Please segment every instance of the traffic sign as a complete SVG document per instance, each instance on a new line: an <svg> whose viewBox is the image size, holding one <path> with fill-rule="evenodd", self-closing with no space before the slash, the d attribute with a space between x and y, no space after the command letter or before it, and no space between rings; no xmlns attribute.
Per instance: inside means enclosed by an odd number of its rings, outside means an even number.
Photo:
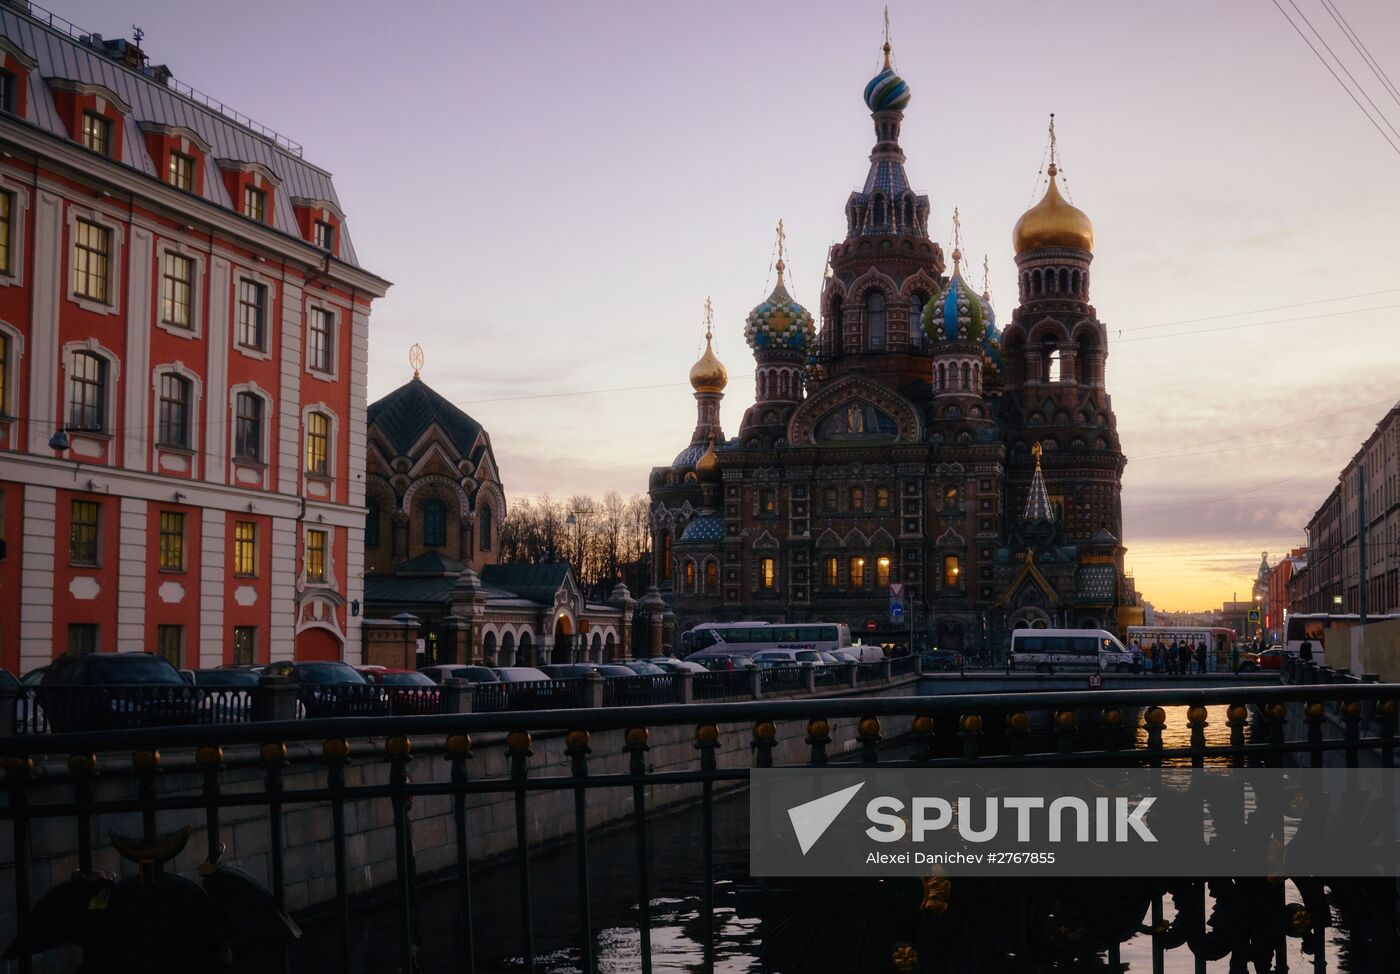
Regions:
<svg viewBox="0 0 1400 974"><path fill-rule="evenodd" d="M903 583L889 583L891 601L900 599L904 587Z"/></svg>
<svg viewBox="0 0 1400 974"><path fill-rule="evenodd" d="M1258 623L1261 619L1261 614L1259 609L1250 609L1248 612L1248 622L1253 623Z"/></svg>
<svg viewBox="0 0 1400 974"><path fill-rule="evenodd" d="M904 608L902 602L892 601L889 608L890 618L892 622L898 622L902 621L904 614Z"/></svg>

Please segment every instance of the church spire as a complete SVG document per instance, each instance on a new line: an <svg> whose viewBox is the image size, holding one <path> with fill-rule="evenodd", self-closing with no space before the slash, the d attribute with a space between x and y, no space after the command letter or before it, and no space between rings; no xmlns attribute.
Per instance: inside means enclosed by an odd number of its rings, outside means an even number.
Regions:
<svg viewBox="0 0 1400 974"><path fill-rule="evenodd" d="M1024 518L1025 522L1054 522L1054 511L1050 501L1041 466L1042 446L1037 442L1031 450L1035 460L1035 468L1028 497Z"/></svg>

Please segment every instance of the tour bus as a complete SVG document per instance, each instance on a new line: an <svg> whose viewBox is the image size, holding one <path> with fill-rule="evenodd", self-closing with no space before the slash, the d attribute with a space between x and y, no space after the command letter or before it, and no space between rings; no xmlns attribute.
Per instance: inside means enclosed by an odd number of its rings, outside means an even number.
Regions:
<svg viewBox="0 0 1400 974"><path fill-rule="evenodd" d="M1303 640L1310 642L1314 663L1324 665L1324 635L1329 630L1348 629L1360 624L1359 614L1299 613L1289 613L1286 618L1284 637L1284 646L1289 655L1299 655ZM1367 614L1368 623L1400 618L1400 615ZM1350 657L1328 664L1336 666L1350 666Z"/></svg>
<svg viewBox="0 0 1400 974"><path fill-rule="evenodd" d="M1234 654L1236 636L1232 629L1218 627L1196 626L1129 626L1127 632L1129 648L1136 654L1140 651L1143 656L1153 659L1152 670L1160 670L1160 654L1155 651L1159 647L1165 650L1175 643L1190 645L1194 656L1195 649L1203 643L1208 647L1208 670L1213 671L1229 671L1237 663Z"/></svg>
<svg viewBox="0 0 1400 974"><path fill-rule="evenodd" d="M1098 629L1019 629L1012 632L1009 669L1047 673L1066 671L1122 672L1139 672L1142 663L1112 633Z"/></svg>
<svg viewBox="0 0 1400 974"><path fill-rule="evenodd" d="M724 650L746 656L766 650L816 650L830 652L839 649L860 652L863 658L872 651L882 654L878 647L852 647L849 626L843 623L801 623L789 624L757 622L737 622L733 623L702 623L682 635L682 650L685 657L707 650Z"/></svg>

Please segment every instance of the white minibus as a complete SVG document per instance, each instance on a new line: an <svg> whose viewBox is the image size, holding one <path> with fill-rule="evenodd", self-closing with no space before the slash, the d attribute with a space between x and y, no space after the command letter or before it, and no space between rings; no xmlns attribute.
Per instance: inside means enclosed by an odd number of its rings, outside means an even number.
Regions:
<svg viewBox="0 0 1400 974"><path fill-rule="evenodd" d="M1104 630L1092 629L1020 629L1012 633L1009 666L1012 671L1033 671L1043 673L1077 671L1136 673L1141 670L1141 661L1112 634Z"/></svg>

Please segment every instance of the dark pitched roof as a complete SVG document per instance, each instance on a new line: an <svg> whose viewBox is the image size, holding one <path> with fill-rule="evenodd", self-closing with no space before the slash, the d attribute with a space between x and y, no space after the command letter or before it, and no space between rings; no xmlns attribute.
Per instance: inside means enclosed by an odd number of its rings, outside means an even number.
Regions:
<svg viewBox="0 0 1400 974"><path fill-rule="evenodd" d="M387 575L379 576L371 574L365 577L364 598L366 605L375 605L375 611L382 614L388 611L391 606L414 606L428 604L446 604L456 578L445 576L421 576L403 577Z"/></svg>
<svg viewBox="0 0 1400 974"><path fill-rule="evenodd" d="M462 563L449 558L436 551L430 551L402 563L394 571L394 575L400 577L426 577L449 576L454 580L468 567Z"/></svg>
<svg viewBox="0 0 1400 974"><path fill-rule="evenodd" d="M537 603L552 605L556 594L564 584L570 570L568 563L545 563L525 565L493 565L484 567L480 575L483 585L507 591Z"/></svg>
<svg viewBox="0 0 1400 974"><path fill-rule="evenodd" d="M473 446L483 429L480 424L416 377L369 406L367 413L368 426L376 427L398 454L405 456L431 425L438 425L463 457L470 457Z"/></svg>

